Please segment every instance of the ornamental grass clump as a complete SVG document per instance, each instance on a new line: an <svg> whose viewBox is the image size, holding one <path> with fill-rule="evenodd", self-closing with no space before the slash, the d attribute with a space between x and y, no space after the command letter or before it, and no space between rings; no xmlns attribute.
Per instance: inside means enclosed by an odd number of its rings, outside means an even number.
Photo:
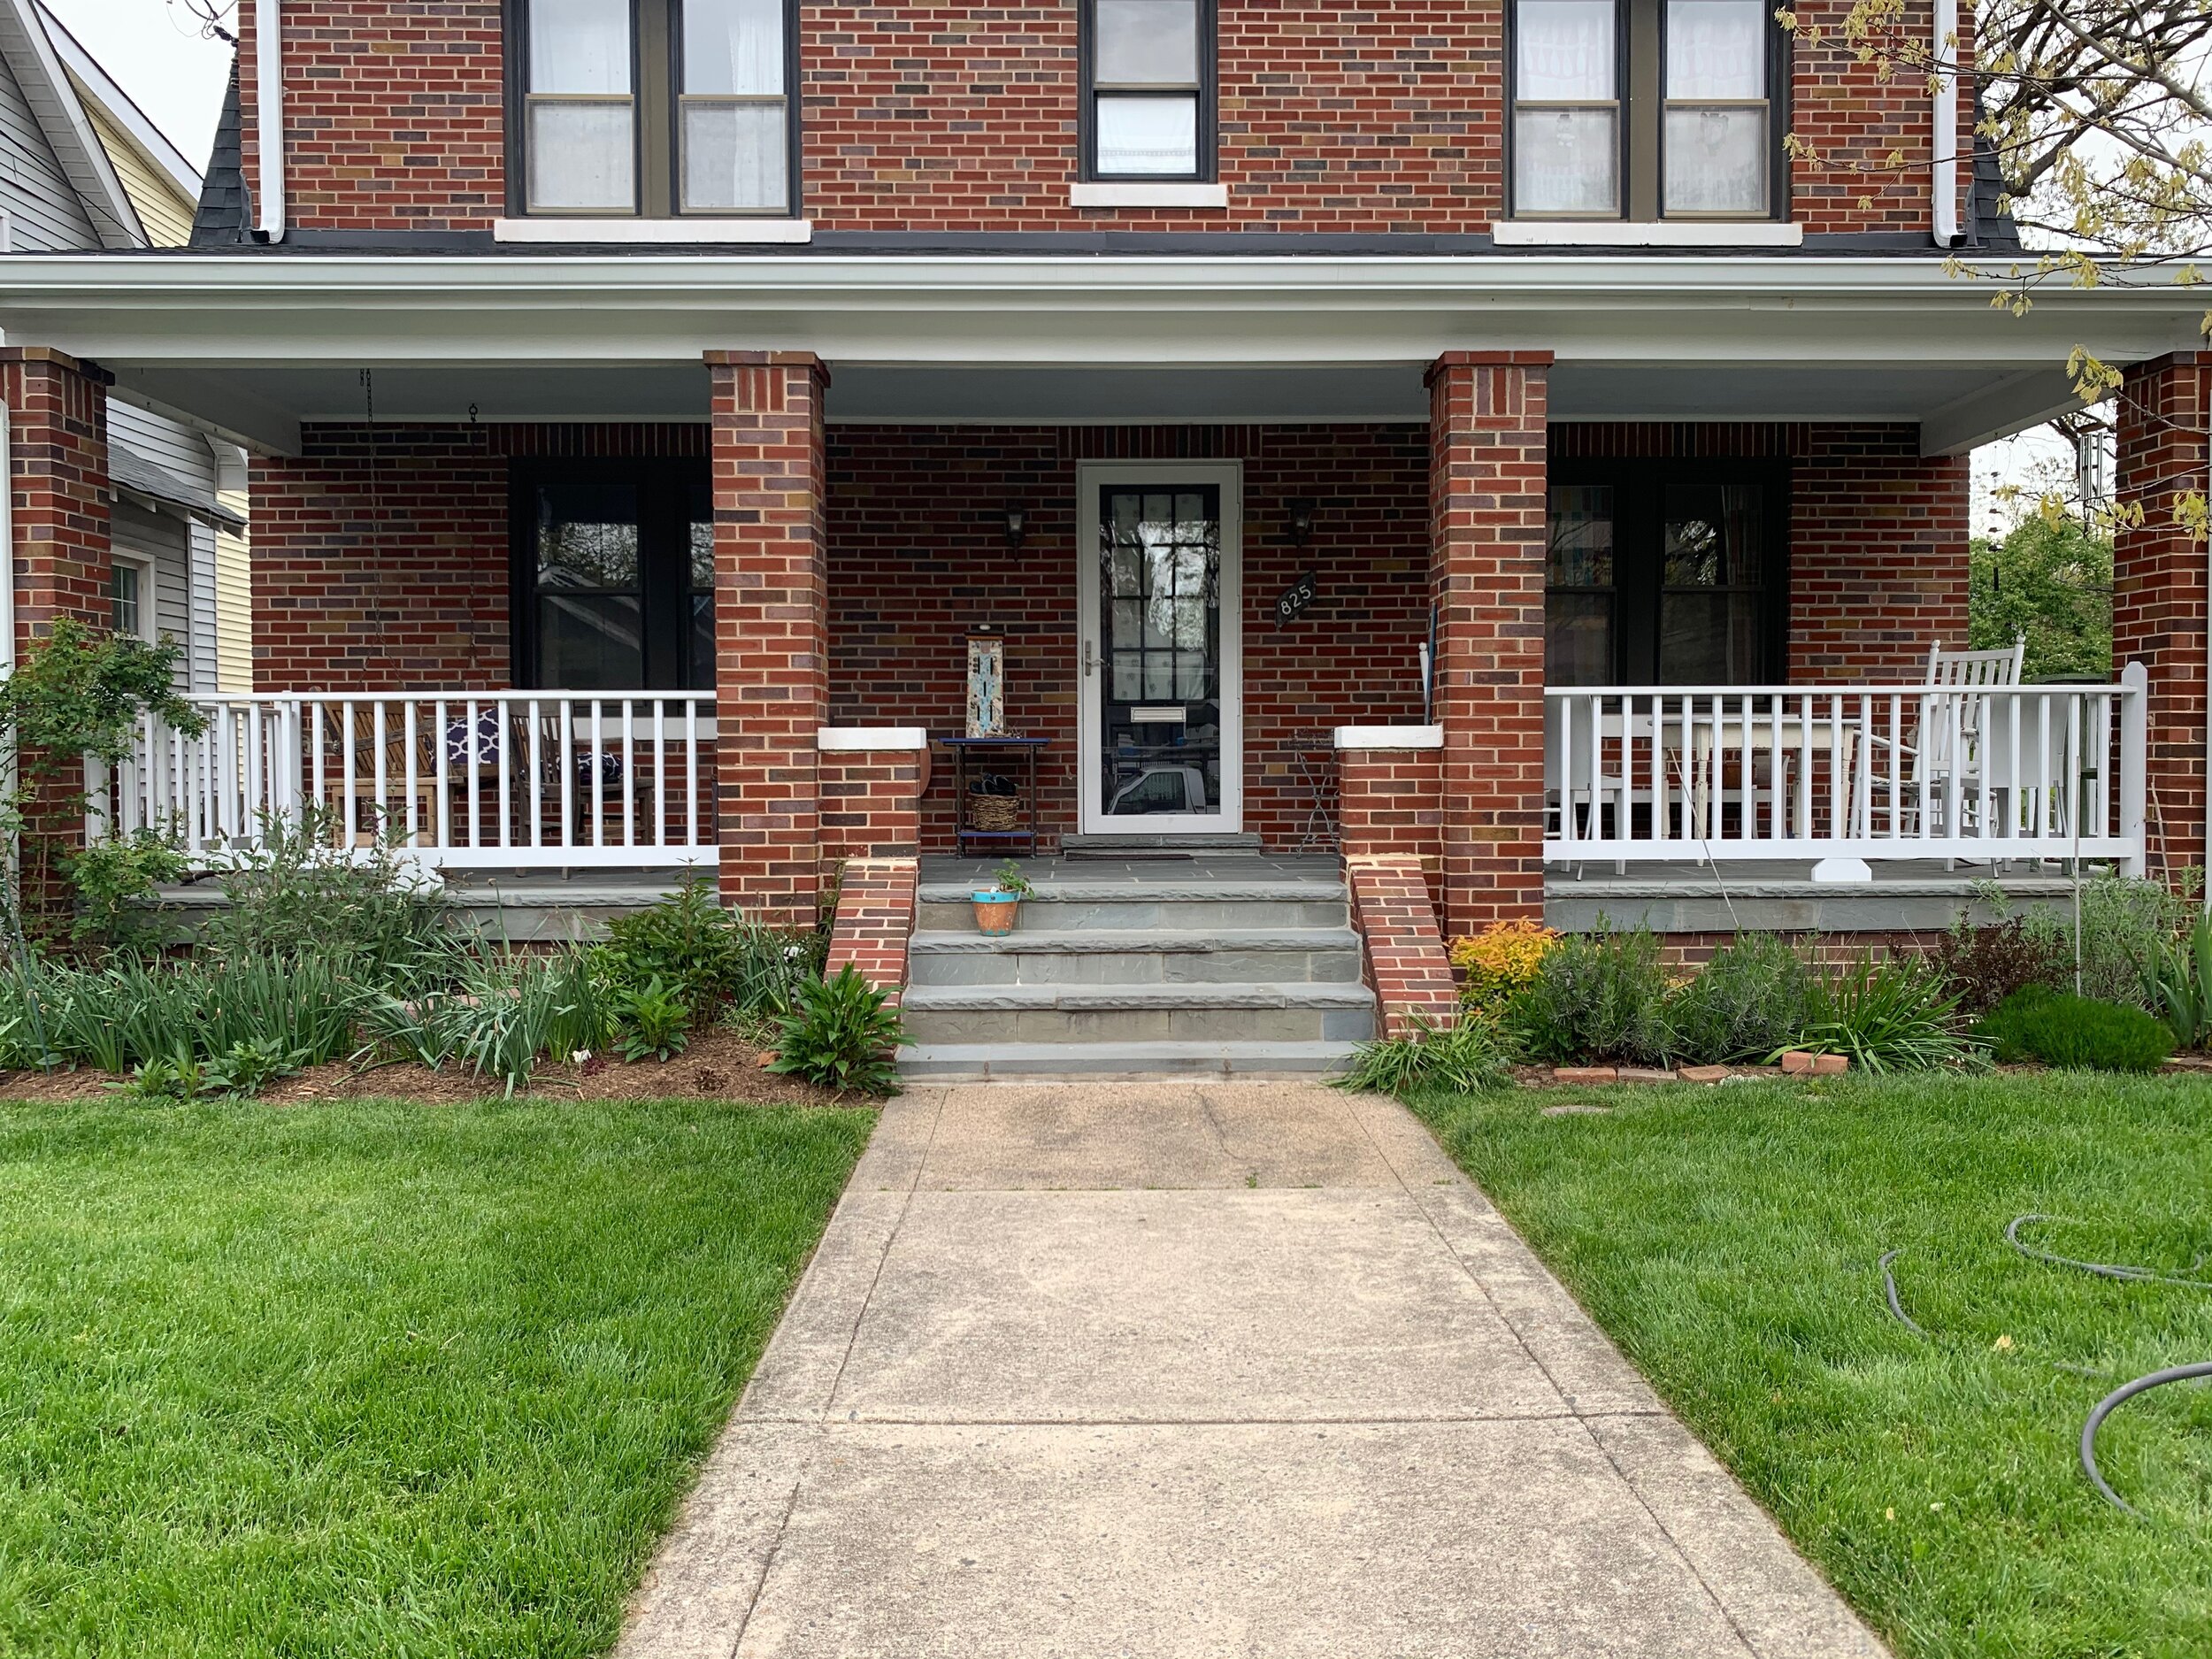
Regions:
<svg viewBox="0 0 2212 1659"><path fill-rule="evenodd" d="M2033 1060L2057 1068L2138 1072L2155 1071L2172 1056L2173 1035L2161 1021L2141 1010L2032 987L2015 993L1976 1027L1975 1036L1990 1045L1996 1061L2008 1064Z"/></svg>
<svg viewBox="0 0 2212 1659"><path fill-rule="evenodd" d="M1768 1057L1772 1064L1787 1049L1844 1055L1856 1070L1875 1073L1972 1065L1986 1058L1984 1048L1962 1032L1956 997L1933 969L1914 957L1893 956L1878 961L1866 956L1839 973L1814 979L1804 1019L1792 1039L1778 1045Z"/></svg>
<svg viewBox="0 0 2212 1659"><path fill-rule="evenodd" d="M1465 1007L1493 1018L1502 1015L1510 1001L1535 978L1546 954L1561 937L1558 933L1530 919L1516 919L1490 925L1480 933L1454 941L1450 949L1450 961L1463 974L1460 996Z"/></svg>
<svg viewBox="0 0 2212 1659"><path fill-rule="evenodd" d="M1331 1079L1337 1087L1384 1093L1402 1097L1426 1088L1466 1094L1502 1087L1511 1083L1510 1056L1494 1022L1479 1012L1468 1010L1453 1024L1441 1026L1414 1014L1406 1031L1358 1045L1347 1071Z"/></svg>

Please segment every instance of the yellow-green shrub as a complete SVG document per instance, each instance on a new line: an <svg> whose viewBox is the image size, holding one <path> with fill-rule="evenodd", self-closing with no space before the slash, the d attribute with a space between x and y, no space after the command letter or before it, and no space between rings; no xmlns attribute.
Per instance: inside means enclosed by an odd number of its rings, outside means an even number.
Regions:
<svg viewBox="0 0 2212 1659"><path fill-rule="evenodd" d="M1461 997L1465 1005L1493 1016L1500 1014L1517 992L1534 979L1545 956L1561 935L1555 931L1530 920L1519 919L1492 924L1479 933L1453 941L1449 959L1463 972Z"/></svg>

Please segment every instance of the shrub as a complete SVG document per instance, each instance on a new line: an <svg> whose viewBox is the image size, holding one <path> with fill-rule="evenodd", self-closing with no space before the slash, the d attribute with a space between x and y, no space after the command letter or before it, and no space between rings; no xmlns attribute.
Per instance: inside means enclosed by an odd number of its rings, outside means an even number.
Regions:
<svg viewBox="0 0 2212 1659"><path fill-rule="evenodd" d="M1416 1015L1409 1032L1357 1045L1348 1071L1332 1079L1338 1087L1385 1093L1402 1097L1418 1089L1434 1087L1465 1094L1501 1087L1511 1081L1509 1056L1495 1023L1479 1012L1468 1011L1453 1025L1440 1027Z"/></svg>
<svg viewBox="0 0 2212 1659"><path fill-rule="evenodd" d="M619 1024L623 1052L626 1060L637 1062L649 1056L664 1064L687 1046L691 1011L682 1000L667 988L657 974L646 987L622 992L615 1001L615 1012Z"/></svg>
<svg viewBox="0 0 2212 1659"><path fill-rule="evenodd" d="M1669 994L1663 1010L1666 1058L1694 1064L1718 1064L1762 1058L1793 1037L1805 1022L1814 975L1802 954L1778 933L1744 933L1720 948L1697 975Z"/></svg>
<svg viewBox="0 0 2212 1659"><path fill-rule="evenodd" d="M2072 970L2070 943L2062 933L2055 935L2048 928L2030 929L2024 918L2016 916L1989 926L1968 927L1963 918L1939 941L1932 955L1933 965L1956 996L1963 1012L1978 1015L1995 1008L2025 987L2056 989L2070 981Z"/></svg>
<svg viewBox="0 0 2212 1659"><path fill-rule="evenodd" d="M2212 915L2200 914L2184 939L2151 941L2138 963L2141 999L2164 1022L2177 1046L2196 1049L2212 1036Z"/></svg>
<svg viewBox="0 0 2212 1659"><path fill-rule="evenodd" d="M821 948L815 934L769 927L724 908L710 883L687 881L676 895L638 913L611 922L603 952L607 977L618 986L636 988L659 979L696 1012L707 1015L727 1004L741 1012L785 1013L800 987L818 978Z"/></svg>
<svg viewBox="0 0 2212 1659"><path fill-rule="evenodd" d="M1839 974L1813 979L1805 1020L1792 1040L1778 1046L1770 1062L1789 1048L1844 1054L1856 1069L1873 1073L1930 1069L1970 1064L1982 1056L1979 1046L1959 1031L1956 1001L1934 970L1912 957L1893 956L1879 962L1866 957Z"/></svg>
<svg viewBox="0 0 2212 1659"><path fill-rule="evenodd" d="M2178 891L2160 881L2103 874L2082 882L2078 890L2081 921L2078 986L2073 985L2076 944L2071 909L2039 909L2018 918L2026 938L2045 943L2061 961L2060 982L2096 1001L2147 1005L2147 992L2140 964L2190 928L2198 908L2193 896L2200 890L2201 871L2183 871ZM2010 919L2008 898L1994 882L1981 885L1978 897L2003 919Z"/></svg>
<svg viewBox="0 0 2212 1659"><path fill-rule="evenodd" d="M77 898L69 933L73 943L81 946L158 948L169 942L173 930L157 904L157 888L182 881L189 872L189 863L175 836L142 827L127 835L112 836L59 853L58 862Z"/></svg>
<svg viewBox="0 0 2212 1659"><path fill-rule="evenodd" d="M1526 918L1489 925L1482 933L1453 941L1449 960L1464 973L1460 995L1465 1005L1494 1017L1502 1012L1512 998L1534 978L1546 954L1560 936L1556 932Z"/></svg>
<svg viewBox="0 0 2212 1659"><path fill-rule="evenodd" d="M897 1010L886 1005L887 993L870 985L849 962L832 979L810 981L799 988L794 1008L780 1020L779 1055L771 1070L841 1091L886 1094L895 1087L895 1048L910 1042Z"/></svg>
<svg viewBox="0 0 2212 1659"><path fill-rule="evenodd" d="M424 878L405 860L396 838L361 849L336 845L343 822L327 809L311 806L296 814L263 814L257 840L236 849L221 882L226 904L210 913L199 930L202 943L219 955L255 956L315 955L350 959L359 977L378 987L407 987L426 983L442 967L448 912L441 887Z"/></svg>
<svg viewBox="0 0 2212 1659"><path fill-rule="evenodd" d="M2032 1059L2055 1067L2124 1071L2153 1071L2162 1066L2173 1052L2173 1037L2163 1024L2141 1010L2032 987L2015 993L1976 1028L1976 1036L1992 1046L1996 1060L2009 1063Z"/></svg>
<svg viewBox="0 0 2212 1659"><path fill-rule="evenodd" d="M1647 928L1630 933L1563 936L1544 953L1535 974L1507 1006L1504 1028L1517 1047L1534 1058L1555 1062L1610 1059L1652 1062L1663 1057L1668 1042L1663 1011L1670 987L1660 964L1658 941Z"/></svg>

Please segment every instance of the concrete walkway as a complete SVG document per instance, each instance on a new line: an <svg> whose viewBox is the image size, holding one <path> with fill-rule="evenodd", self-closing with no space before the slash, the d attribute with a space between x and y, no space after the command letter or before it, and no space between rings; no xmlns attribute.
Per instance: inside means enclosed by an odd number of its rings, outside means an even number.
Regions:
<svg viewBox="0 0 2212 1659"><path fill-rule="evenodd" d="M626 1658L1242 1655L1357 1659L1637 1655L1812 1659L1884 1650L1643 1383L1412 1118L1395 1104L1302 1084L987 1086L916 1091L892 1103L754 1380L641 1593L619 1653Z"/></svg>

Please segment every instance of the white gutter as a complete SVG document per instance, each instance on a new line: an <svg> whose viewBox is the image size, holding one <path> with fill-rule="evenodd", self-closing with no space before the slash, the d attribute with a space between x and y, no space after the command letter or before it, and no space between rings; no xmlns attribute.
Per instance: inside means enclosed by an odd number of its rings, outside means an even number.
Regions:
<svg viewBox="0 0 2212 1659"><path fill-rule="evenodd" d="M1932 156L1932 238L1939 247L1954 247L1959 237L1957 134L1959 112L1958 77L1956 73L1958 17L1958 0L1934 0L1933 62L1937 71L1933 103Z"/></svg>
<svg viewBox="0 0 2212 1659"><path fill-rule="evenodd" d="M286 233L285 136L281 58L280 0L255 0L257 114L256 120L258 137L258 165L259 219L257 234L266 242L282 242Z"/></svg>

